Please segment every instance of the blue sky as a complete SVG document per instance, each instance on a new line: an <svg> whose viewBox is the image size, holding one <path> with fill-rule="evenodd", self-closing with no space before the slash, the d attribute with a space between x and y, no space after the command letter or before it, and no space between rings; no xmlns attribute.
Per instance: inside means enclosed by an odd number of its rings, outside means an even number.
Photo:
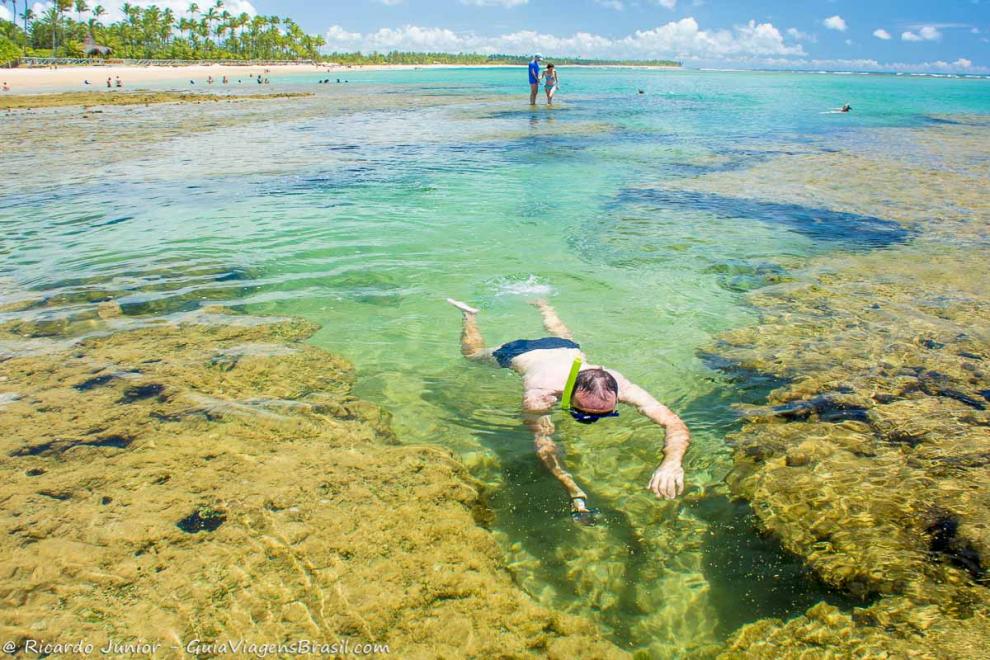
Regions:
<svg viewBox="0 0 990 660"><path fill-rule="evenodd" d="M563 55L678 58L689 65L782 66L871 69L948 70L990 73L990 0L907 0L878 2L871 0L360 0L325 2L304 0L252 0L260 12L291 14L308 30L327 33L331 45L343 49L381 50L398 49L527 53L533 49Z"/></svg>
<svg viewBox="0 0 990 660"><path fill-rule="evenodd" d="M402 50L525 54L537 51L554 55L637 58L673 58L695 67L786 68L927 71L989 74L990 70L990 0L508 0L225 0L229 11L291 16L309 32L325 35L331 48L338 50ZM190 0L131 0L131 4L170 7L182 16ZM90 4L103 4L111 21L117 18L124 0L90 0ZM38 14L47 3L35 3ZM0 18L8 8L0 4ZM203 7L212 0L198 0Z"/></svg>

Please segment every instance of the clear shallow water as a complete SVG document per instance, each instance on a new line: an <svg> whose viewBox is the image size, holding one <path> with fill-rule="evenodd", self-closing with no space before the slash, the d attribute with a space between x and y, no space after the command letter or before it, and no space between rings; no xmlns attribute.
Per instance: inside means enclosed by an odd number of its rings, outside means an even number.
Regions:
<svg viewBox="0 0 990 660"><path fill-rule="evenodd" d="M0 275L11 297L30 290L54 296L53 305L19 315L72 319L88 300L113 295L128 314L160 314L216 301L258 313L299 315L323 324L315 342L354 361L360 374L358 393L390 409L403 441L441 444L455 450L481 479L491 484L496 529L518 580L535 598L593 617L621 644L667 654L702 649L748 620L795 613L824 598L837 600L806 575L800 563L754 533L748 509L725 498L719 485L731 465L724 437L737 423L731 404L760 397L707 366L697 355L715 334L754 320L742 293L783 277L806 257L884 249L913 238L889 219L754 199L683 192L675 184L700 175L742 170L784 154L820 153L869 135L874 127L921 127L939 121L936 115L990 112L990 81L878 77L563 69L559 107L529 109L519 71L497 70L353 72L347 85L316 86L316 76L273 80L275 90L313 89L317 98L269 105L108 109L98 124L63 111L3 118L4 143L15 147L4 159L19 176L0 182ZM681 414L695 438L687 460L689 496L676 503L656 502L643 488L659 457L661 433L633 413L586 430L562 421L558 435L573 474L602 510L607 524L592 531L573 527L563 491L539 466L518 416L520 385L512 373L464 363L458 352L459 314L442 301L449 295L480 305L482 328L490 343L542 335L537 312L524 303L534 295L549 298L592 358L617 368ZM851 115L821 114L845 101L855 108Z"/></svg>

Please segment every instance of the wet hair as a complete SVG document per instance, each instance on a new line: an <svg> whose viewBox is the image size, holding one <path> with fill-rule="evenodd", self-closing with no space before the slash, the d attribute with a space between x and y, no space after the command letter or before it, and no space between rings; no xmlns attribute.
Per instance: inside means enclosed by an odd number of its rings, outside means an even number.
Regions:
<svg viewBox="0 0 990 660"><path fill-rule="evenodd" d="M579 373L575 381L574 394L585 394L587 399L597 402L601 402L603 408L618 395L618 385L616 379L604 369L596 368L583 370Z"/></svg>
<svg viewBox="0 0 990 660"><path fill-rule="evenodd" d="M554 64L550 63L551 64L547 64L546 68L549 69L550 69L554 68Z"/></svg>

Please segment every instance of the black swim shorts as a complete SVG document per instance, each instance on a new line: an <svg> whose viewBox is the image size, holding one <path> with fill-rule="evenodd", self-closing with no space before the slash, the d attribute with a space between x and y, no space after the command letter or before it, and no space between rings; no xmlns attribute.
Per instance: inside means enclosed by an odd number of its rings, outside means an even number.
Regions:
<svg viewBox="0 0 990 660"><path fill-rule="evenodd" d="M493 352L493 356L501 367L508 368L515 357L534 350L569 348L580 349L579 344L567 339L556 337L547 337L533 340L521 339L505 343Z"/></svg>

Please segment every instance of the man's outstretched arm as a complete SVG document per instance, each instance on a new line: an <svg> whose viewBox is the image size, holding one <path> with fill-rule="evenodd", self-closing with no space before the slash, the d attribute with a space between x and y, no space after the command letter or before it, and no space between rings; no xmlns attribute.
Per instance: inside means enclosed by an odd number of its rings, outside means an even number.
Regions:
<svg viewBox="0 0 990 660"><path fill-rule="evenodd" d="M555 430L552 420L547 411L554 400L553 396L528 393L524 400L524 417L526 424L533 433L535 450L542 463L564 487L570 497L572 511L587 511L587 495L577 484L572 476L566 469L558 447L552 437Z"/></svg>
<svg viewBox="0 0 990 660"><path fill-rule="evenodd" d="M647 488L655 493L657 497L672 499L684 492L684 472L682 466L682 461L690 443L690 434L686 425L675 413L652 397L649 393L624 378L619 378L619 401L636 406L643 415L665 428L666 436L663 451L664 457L659 467L654 471Z"/></svg>

